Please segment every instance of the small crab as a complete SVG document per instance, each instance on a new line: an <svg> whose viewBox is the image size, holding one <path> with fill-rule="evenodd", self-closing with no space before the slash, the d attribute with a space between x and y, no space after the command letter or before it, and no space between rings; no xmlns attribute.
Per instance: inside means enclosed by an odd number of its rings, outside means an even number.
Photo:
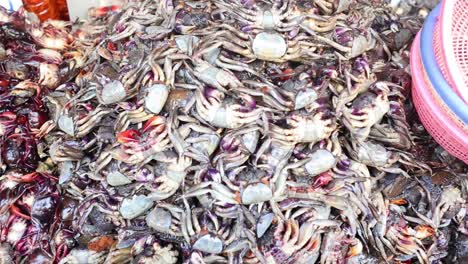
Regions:
<svg viewBox="0 0 468 264"><path fill-rule="evenodd" d="M205 61L200 59L195 59L193 60L195 67L192 71L195 76L196 77L205 84L218 89L221 91L225 92L229 89L233 89L238 88L243 86L242 84L233 73L228 70L216 67Z"/></svg>
<svg viewBox="0 0 468 264"><path fill-rule="evenodd" d="M152 192L147 196L156 201L163 200L173 195L177 191L184 180L187 173L187 169L192 165L192 159L188 157L179 157L167 163L166 168L164 173L156 178L153 184L149 184L145 187ZM154 185L158 187L154 187Z"/></svg>
<svg viewBox="0 0 468 264"><path fill-rule="evenodd" d="M227 187L219 183L211 181L212 182L204 182L194 186L182 196L185 198L201 196L205 194L209 194L217 201L223 203L228 203L233 205L240 204L255 204L264 202L269 200L273 198L273 193L269 186L262 182L253 182L249 183L243 188L240 191L234 192Z"/></svg>
<svg viewBox="0 0 468 264"><path fill-rule="evenodd" d="M27 20L26 29L31 35L36 42L46 48L50 49L59 50L63 50L69 48L73 38L67 31L66 27L70 24L64 21L54 20L50 20L41 24L35 21Z"/></svg>
<svg viewBox="0 0 468 264"><path fill-rule="evenodd" d="M205 89L205 94L201 90L197 90L196 95L196 108L199 115L206 121L215 127L235 129L258 120L264 110L258 107L253 109L237 104L228 104L224 94L216 90L210 89Z"/></svg>
<svg viewBox="0 0 468 264"><path fill-rule="evenodd" d="M14 246L21 240L26 233L29 226L27 220L30 220L30 217L24 215L20 212L18 207L14 205L11 205L10 208L11 215L5 215L5 222L0 221L1 232L0 241L9 243Z"/></svg>
<svg viewBox="0 0 468 264"><path fill-rule="evenodd" d="M218 32L219 36L213 43L214 46L221 46L230 51L241 55L249 59L257 59L276 62L299 61L307 61L308 57L314 57L316 48L307 41L310 37L302 35L298 36L290 40L286 40L281 33L267 31L256 34L252 41L251 38L248 34L242 32L233 27L226 25L220 25L222 30Z"/></svg>
<svg viewBox="0 0 468 264"><path fill-rule="evenodd" d="M168 148L170 141L167 137L168 135L165 124L165 119L160 116L154 116L145 123L140 133L138 130L129 129L119 133L117 137L117 140L121 145L106 155L102 157L108 163L113 158L117 160L122 161L128 164L144 164L157 157L158 154Z"/></svg>
<svg viewBox="0 0 468 264"><path fill-rule="evenodd" d="M210 128L203 125L195 118L184 115L174 115L170 120L168 126L168 131L171 141L174 145L175 150L181 155L186 156L198 161L204 162L208 162L210 157L214 152L218 146L220 139L218 134Z"/></svg>
<svg viewBox="0 0 468 264"><path fill-rule="evenodd" d="M388 229L386 233L386 237L394 244L396 249L401 252L407 255L414 255L418 258L419 262L425 264L429 263L428 257L425 250L424 246L419 238L415 237L416 236L408 235L401 227L391 225Z"/></svg>
<svg viewBox="0 0 468 264"><path fill-rule="evenodd" d="M119 103L118 106L119 111L121 107L122 111L118 115L114 125L114 130L117 132L122 132L127 129L130 125L139 123L144 122L155 116L155 115L150 112L146 111L144 106L139 106L139 104L133 104L125 102L126 103Z"/></svg>
<svg viewBox="0 0 468 264"><path fill-rule="evenodd" d="M73 110L64 109L59 115L57 122L58 127L64 132L71 136L78 138L84 137L86 135L97 126L102 119L110 113L112 112L111 109L100 106L94 107L89 104L77 104Z"/></svg>
<svg viewBox="0 0 468 264"><path fill-rule="evenodd" d="M342 122L349 130L353 136L359 140L363 140L367 138L370 133L372 127L379 122L390 109L390 105L388 97L389 89L387 85L383 82L379 82L374 84L373 88L370 88L369 91L361 95L353 101L351 108L345 108L343 111L343 115Z"/></svg>
<svg viewBox="0 0 468 264"><path fill-rule="evenodd" d="M406 165L424 170L430 171L430 168L425 164L417 161L412 154L401 151L395 151L387 150L383 145L369 141L360 142L352 141L351 144L344 140L340 140L345 147L352 158L368 166L371 166L390 173L400 173L404 176L409 177L408 173L394 165L398 162Z"/></svg>
<svg viewBox="0 0 468 264"><path fill-rule="evenodd" d="M159 202L154 209L150 211L146 217L146 222L148 226L156 231L166 235L160 238L169 241L179 241L185 239L190 242L187 235L184 231L182 225L184 220L185 214L184 210L174 205L161 202Z"/></svg>
<svg viewBox="0 0 468 264"><path fill-rule="evenodd" d="M213 158L213 162L219 162L219 159L222 159L225 170L229 170L240 166L246 162L249 158L255 151L258 143L260 134L258 127L251 127L238 130L226 135L221 141L220 145L221 147L221 152Z"/></svg>
<svg viewBox="0 0 468 264"><path fill-rule="evenodd" d="M46 63L41 63L39 67L39 71L40 75L39 80L39 84L40 84L49 88L55 88L59 85L60 81L59 69L58 65L54 64Z"/></svg>
<svg viewBox="0 0 468 264"><path fill-rule="evenodd" d="M178 255L179 255L178 251L174 248L172 244L169 244L165 246L163 246L159 243L155 241L150 248L153 253L151 255L138 258L137 263L142 264L173 264L177 263Z"/></svg>
<svg viewBox="0 0 468 264"><path fill-rule="evenodd" d="M392 126L385 124L375 124L372 128L369 134L368 138L385 143L383 144L406 150L409 150L413 144L412 140L409 134L392 127Z"/></svg>
<svg viewBox="0 0 468 264"><path fill-rule="evenodd" d="M0 137L7 136L12 132L13 132L17 124L16 119L17 121L17 116L14 112L8 111L0 113Z"/></svg>
<svg viewBox="0 0 468 264"><path fill-rule="evenodd" d="M252 31L256 32L266 30L274 30L282 32L290 31L299 24L301 18L294 13L292 8L292 1L274 1L270 10L263 10L258 4L254 4L248 8L240 3L221 0L219 0L214 3L228 10L232 13L237 20L246 25L243 27L243 31Z"/></svg>
<svg viewBox="0 0 468 264"><path fill-rule="evenodd" d="M436 227L440 226L443 219L445 213L449 210L453 208L456 208L456 206L461 204L465 201L462 197L461 192L459 188L452 186L448 186L450 187L445 188L442 193L433 213L433 217L432 218L434 226Z"/></svg>
<svg viewBox="0 0 468 264"><path fill-rule="evenodd" d="M331 114L327 111L320 111L314 115L307 115L298 113L292 114L286 118L286 124L291 128L284 128L274 124L270 124L271 127L269 133L272 138L285 143L294 145L298 143L314 143L329 137L336 128L336 123Z"/></svg>

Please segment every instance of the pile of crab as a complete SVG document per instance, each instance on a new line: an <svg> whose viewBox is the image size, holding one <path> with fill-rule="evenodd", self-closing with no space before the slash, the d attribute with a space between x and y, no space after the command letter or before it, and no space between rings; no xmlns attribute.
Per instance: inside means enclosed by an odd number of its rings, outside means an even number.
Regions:
<svg viewBox="0 0 468 264"><path fill-rule="evenodd" d="M68 91L70 86L62 84L74 78L84 58L80 49L73 45L73 37L71 33L71 24L59 21L40 22L35 15L24 11L10 12L0 6L0 182L0 263L17 263L21 259L29 260L32 264L42 252L57 260L66 255L61 234L66 231L59 220L53 216L61 199L54 165L49 156L45 142L41 139L54 129L56 123L50 117L47 96L51 91Z"/></svg>
<svg viewBox="0 0 468 264"><path fill-rule="evenodd" d="M81 71L73 81L50 92L45 100L52 122L43 137L43 152L57 178L56 190L60 192L55 219L60 225L61 256L42 253L41 258L62 263L395 263L418 261L422 263L463 262L468 256L466 201L468 190L467 168L435 145L419 123L409 99L411 80L408 70L409 45L422 23L415 17L399 17L380 1L276 0L211 0L199 1L147 0L129 2L120 11L89 19L79 25L76 42L86 49ZM18 241L6 241L0 249L0 256L9 254L6 245L18 251ZM39 170L31 181L42 183L46 178ZM29 247L29 253L42 248L37 242ZM31 233L21 237L31 240Z"/></svg>

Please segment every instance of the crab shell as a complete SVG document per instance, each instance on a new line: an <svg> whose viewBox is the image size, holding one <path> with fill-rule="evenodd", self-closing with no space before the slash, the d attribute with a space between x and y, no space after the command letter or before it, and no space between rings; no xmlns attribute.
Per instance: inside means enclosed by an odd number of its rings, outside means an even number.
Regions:
<svg viewBox="0 0 468 264"><path fill-rule="evenodd" d="M310 89L306 89L302 91L299 91L295 99L295 110L301 109L315 102L315 101L318 97L317 92L314 91L316 90Z"/></svg>
<svg viewBox="0 0 468 264"><path fill-rule="evenodd" d="M385 147L379 144L375 144L370 142L364 142L362 143L361 143L357 150L357 156L359 160L366 164L375 166L384 167L387 163L390 158L391 154L389 151L387 151Z"/></svg>
<svg viewBox="0 0 468 264"><path fill-rule="evenodd" d="M111 171L106 177L106 179L109 185L114 186L120 186L128 184L132 182L132 181L119 171L115 170L116 171Z"/></svg>
<svg viewBox="0 0 468 264"><path fill-rule="evenodd" d="M262 237L271 225L275 217L276 216L272 213L267 213L269 214L262 215L259 219L257 223L256 229L257 237L260 238Z"/></svg>
<svg viewBox="0 0 468 264"><path fill-rule="evenodd" d="M208 234L207 234L198 239L193 245L194 249L202 251L206 253L217 254L221 253L223 249L223 244L222 240L215 236Z"/></svg>
<svg viewBox="0 0 468 264"><path fill-rule="evenodd" d="M160 231L169 230L171 226L172 220L172 215L166 210L162 208L157 207L149 213L146 218L146 222L148 226L158 231Z"/></svg>
<svg viewBox="0 0 468 264"><path fill-rule="evenodd" d="M127 96L125 88L121 82L117 80L114 80L110 82L105 84L104 83L101 93L97 92L97 97L100 103L106 105L116 103L121 101Z"/></svg>
<svg viewBox="0 0 468 264"><path fill-rule="evenodd" d="M149 209L153 206L153 201L144 195L136 195L132 197L124 199L120 207L120 212L123 218L128 219L133 219L139 216Z"/></svg>
<svg viewBox="0 0 468 264"><path fill-rule="evenodd" d="M58 126L62 131L71 136L75 136L75 130L73 118L67 115L63 114L64 115L60 115L57 122Z"/></svg>
<svg viewBox="0 0 468 264"><path fill-rule="evenodd" d="M266 185L260 182L256 183L253 183L246 187L242 194L242 203L245 204L252 204L264 202L270 200L273 196L273 194L270 188Z"/></svg>
<svg viewBox="0 0 468 264"><path fill-rule="evenodd" d="M279 59L285 55L288 47L286 42L282 36L278 33L262 32L257 35L254 39L252 44L252 48L253 52L257 58L264 60L272 60Z"/></svg>
<svg viewBox="0 0 468 264"><path fill-rule="evenodd" d="M334 167L336 163L336 159L332 153L330 151L322 149L320 149L311 154L310 158L311 160L305 164L305 168L306 170L310 175L311 176L315 176L327 171Z"/></svg>
<svg viewBox="0 0 468 264"><path fill-rule="evenodd" d="M146 89L146 93L144 101L145 107L146 109L154 114L159 114L160 112L163 108L168 97L169 93L169 89L166 85L160 84L156 84Z"/></svg>

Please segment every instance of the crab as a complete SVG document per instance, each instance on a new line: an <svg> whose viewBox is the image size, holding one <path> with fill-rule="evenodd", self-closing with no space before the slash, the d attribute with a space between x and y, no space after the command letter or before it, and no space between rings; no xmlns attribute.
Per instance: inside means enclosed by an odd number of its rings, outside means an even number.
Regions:
<svg viewBox="0 0 468 264"><path fill-rule="evenodd" d="M292 1L288 0L284 1L275 1L274 0L270 10L263 10L258 4L254 4L248 8L240 3L234 2L228 2L224 0L219 0L214 3L229 11L237 20L246 25L243 27L243 31L252 31L256 33L260 31L267 31L274 30L282 32L290 31L300 23L301 18L294 13L292 7Z"/></svg>
<svg viewBox="0 0 468 264"><path fill-rule="evenodd" d="M150 112L146 111L144 106L139 106L139 104L123 103L119 103L117 107L123 109L123 111L119 113L115 122L114 127L115 132L122 132L128 129L130 125L139 123L144 122L156 116Z"/></svg>
<svg viewBox="0 0 468 264"><path fill-rule="evenodd" d="M388 229L386 233L386 237L394 244L396 249L401 252L407 255L411 255L416 256L420 263L424 263L425 264L429 263L428 257L425 248L420 239L414 236L410 235L403 229L397 226L391 225Z"/></svg>
<svg viewBox="0 0 468 264"><path fill-rule="evenodd" d="M289 159L289 158L293 152L294 145L284 143L273 138L266 138L260 146L257 151L256 156L253 162L257 167L257 164L265 165L271 169L269 170L275 171L279 164L284 161Z"/></svg>
<svg viewBox="0 0 468 264"><path fill-rule="evenodd" d="M315 28L321 31L330 29L325 27L324 29L320 28L316 28L315 23L311 25L306 23L299 25L303 30L309 34L311 38L315 40L323 43L333 48L338 51L343 53L344 55L339 54L339 56L347 60L357 57L361 55L367 51L374 49L377 44L376 37L375 38L376 33L371 29L364 32L358 31L355 34L353 29L347 28L335 27L335 34L336 42L332 39L322 36L318 34L312 29Z"/></svg>
<svg viewBox="0 0 468 264"><path fill-rule="evenodd" d="M72 112L66 108L62 110L57 120L57 126L64 132L71 136L78 138L84 137L86 135L97 126L98 123L107 115L112 112L111 109L105 107L99 106L95 108L89 104L77 104Z"/></svg>
<svg viewBox="0 0 468 264"><path fill-rule="evenodd" d="M461 195L461 192L459 188L452 186L444 189L438 202L433 213L433 214L432 218L433 226L438 227L442 224L443 217L445 213L449 210L453 208L456 208L456 206L462 204L464 200Z"/></svg>
<svg viewBox="0 0 468 264"><path fill-rule="evenodd" d="M337 24L337 23L340 18L339 16L333 16L329 17L316 15L311 13L304 14L304 18L301 24L303 26L314 32L321 33L329 32L336 28ZM312 11L314 10L309 10Z"/></svg>
<svg viewBox="0 0 468 264"><path fill-rule="evenodd" d="M224 100L225 96L224 94L216 90L209 89L205 89L205 93L198 89L196 92L196 109L201 118L216 127L235 129L255 121L259 118L264 110L258 107L250 109L239 104L228 104L228 102Z"/></svg>
<svg viewBox="0 0 468 264"><path fill-rule="evenodd" d="M41 24L33 19L26 19L26 29L31 35L34 40L39 44L48 49L61 50L67 49L70 45L73 39L73 38L67 31L66 26L67 28L70 24L64 21L50 20Z"/></svg>
<svg viewBox="0 0 468 264"><path fill-rule="evenodd" d="M400 168L393 165L398 162L414 168L418 168L424 171L430 171L430 167L423 163L417 161L412 154L401 151L395 151L387 150L383 145L369 141L360 142L352 141L351 144L343 139L340 140L345 147L352 158L368 166L374 167L386 172L395 173L400 173L406 177L410 177L408 173Z"/></svg>
<svg viewBox="0 0 468 264"><path fill-rule="evenodd" d="M359 140L364 140L369 136L372 126L380 122L383 117L390 109L390 103L388 97L390 91L387 85L382 82L377 82L366 92L361 95L353 101L352 107L343 109L343 113L342 123L348 128L352 135L354 137Z"/></svg>
<svg viewBox="0 0 468 264"><path fill-rule="evenodd" d="M320 111L313 115L307 115L299 113L294 113L286 118L286 124L291 128L284 128L274 124L270 124L270 129L269 133L272 138L287 144L294 145L298 143L314 143L329 137L336 128L336 123L328 111Z"/></svg>
<svg viewBox="0 0 468 264"><path fill-rule="evenodd" d="M273 193L269 186L265 183L261 181L255 181L247 183L245 187L239 189L239 191L234 192L227 187L219 183L212 181L207 182L203 182L194 186L182 196L183 198L196 197L206 194L210 194L218 204L222 204L226 203L234 205L241 204L256 204L265 202L271 200L273 197Z"/></svg>
<svg viewBox="0 0 468 264"><path fill-rule="evenodd" d="M16 119L17 121L17 116L14 112L8 111L0 113L0 137L6 136L11 134L14 130L17 124Z"/></svg>
<svg viewBox="0 0 468 264"><path fill-rule="evenodd" d="M268 263L312 263L316 261L320 254L321 237L320 233L324 230L333 229L337 227L337 222L330 220L310 218L304 221L297 221L292 215L291 218L286 220L280 220L277 225L274 235L275 241L273 245L270 249L266 250L265 257Z"/></svg>
<svg viewBox="0 0 468 264"><path fill-rule="evenodd" d="M83 261L87 263L99 263L103 262L106 258L107 252L105 251L99 252L92 250L91 250L84 248L75 248L71 250L69 254L58 262L60 264L73 264L82 263Z"/></svg>
<svg viewBox="0 0 468 264"><path fill-rule="evenodd" d="M40 78L39 79L39 84L53 89L57 87L60 81L59 69L58 65L49 63L41 63L39 67Z"/></svg>
<svg viewBox="0 0 468 264"><path fill-rule="evenodd" d="M204 83L219 90L223 92L227 92L227 89L233 89L238 88L243 86L242 84L233 73L226 69L219 68L214 66L207 62L201 59L194 58L193 62L195 66L193 70L191 70L196 78L197 78Z"/></svg>
<svg viewBox="0 0 468 264"><path fill-rule="evenodd" d="M100 104L107 105L115 104L135 95L139 86L131 86L132 81L134 82L137 78L137 69L133 69L128 71L128 73L121 76L120 80L113 80L103 75L97 77L97 82L93 82L91 86L95 86L97 98Z"/></svg>
<svg viewBox="0 0 468 264"><path fill-rule="evenodd" d="M399 128L394 128L390 125L386 124L375 124L370 131L368 138L373 140L382 142L383 144L398 148L400 149L409 150L414 143L409 135L410 134L405 132L398 129Z"/></svg>
<svg viewBox="0 0 468 264"><path fill-rule="evenodd" d="M83 152L87 149L82 142L75 141L69 140L65 140L59 139L51 144L49 151L50 156L53 162L57 163L61 162L70 161L80 161L84 156Z"/></svg>
<svg viewBox="0 0 468 264"><path fill-rule="evenodd" d="M218 162L222 159L225 170L230 170L238 167L245 163L249 158L255 151L259 140L259 127L254 126L234 131L226 135L221 141L221 152L213 158L213 162Z"/></svg>
<svg viewBox="0 0 468 264"><path fill-rule="evenodd" d="M171 241L180 241L185 238L186 241L190 242L189 237L187 233L182 225L185 220L185 211L180 207L162 202L159 202L154 209L149 212L145 219L148 226L156 231L166 235L163 239Z"/></svg>
<svg viewBox="0 0 468 264"><path fill-rule="evenodd" d="M173 264L177 263L178 255L178 251L174 249L172 244L168 244L167 246L163 246L159 243L155 241L152 245L151 250L152 248L153 255L149 256L150 257L145 256L140 258L137 263L142 264Z"/></svg>
<svg viewBox="0 0 468 264"><path fill-rule="evenodd" d="M315 101L316 95L314 91L309 90L304 93L299 92L296 96L296 98L294 101L294 94L285 90L280 87L275 86L270 83L266 83L249 80L242 81L249 88L241 88L235 89L238 91L247 95L254 97L260 97L265 104L273 109L277 109L281 111L289 111L302 108L301 106L311 101ZM304 96L308 96L308 98L304 98Z"/></svg>
<svg viewBox="0 0 468 264"><path fill-rule="evenodd" d="M184 155L198 161L209 163L209 157L213 154L217 147L220 140L218 134L210 128L203 125L195 118L184 115L174 115L171 121L169 119L168 129L169 137L179 155ZM178 126L178 130L174 128Z"/></svg>
<svg viewBox="0 0 468 264"><path fill-rule="evenodd" d="M173 195L177 191L184 180L187 173L187 169L192 165L192 159L188 157L179 157L169 162L166 166L166 170L165 174L159 176L155 179L154 184L158 186L155 188L151 185L147 185L146 189L150 190L152 192L147 196L151 199L156 201L163 200Z"/></svg>
<svg viewBox="0 0 468 264"><path fill-rule="evenodd" d="M0 221L1 232L0 241L9 243L14 247L23 237L25 235L29 225L27 221L31 219L26 216L27 215L23 215L15 205L11 205L10 208L11 214L6 214L4 218L6 221Z"/></svg>
<svg viewBox="0 0 468 264"><path fill-rule="evenodd" d="M142 134L137 130L126 130L118 134L117 139L121 144L120 146L109 152L101 154L103 155L99 163L101 167L104 164L108 164L110 160L115 159L132 165L140 164L142 165L158 157L158 154L168 148L170 141L167 137L168 133L165 124L165 119L160 116L154 116L145 123L142 129Z"/></svg>
<svg viewBox="0 0 468 264"><path fill-rule="evenodd" d="M252 40L249 34L244 33L229 25L218 25L220 31L215 33L217 37L213 42L213 47L222 47L227 50L238 54L253 60L257 59L275 62L300 61L307 61L308 59L316 57L316 47L307 41L311 37L303 35L296 36L294 39L286 40L281 33L268 31L258 33Z"/></svg>
<svg viewBox="0 0 468 264"><path fill-rule="evenodd" d="M382 192L375 192L370 198L371 203L375 206L374 218L370 221L365 224L368 230L370 244L381 254L384 259L387 259L387 253L385 247L389 248L392 253L396 254L396 250L390 241L386 237L388 217L388 213L387 212L389 204L389 201L384 199Z"/></svg>
<svg viewBox="0 0 468 264"><path fill-rule="evenodd" d="M39 84L30 80L26 80L21 82L14 86L12 90L10 91L10 95L23 98L29 98L35 96L33 95L39 96L41 92L41 88Z"/></svg>

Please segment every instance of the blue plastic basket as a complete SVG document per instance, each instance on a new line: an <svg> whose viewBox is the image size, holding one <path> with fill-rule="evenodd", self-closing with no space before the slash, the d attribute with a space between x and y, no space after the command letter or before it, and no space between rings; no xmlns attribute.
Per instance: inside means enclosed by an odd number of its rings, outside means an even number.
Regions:
<svg viewBox="0 0 468 264"><path fill-rule="evenodd" d="M421 32L421 55L424 69L433 87L450 111L452 116L456 115L457 118L464 123L464 125L468 124L468 107L465 103L452 89L444 77L437 63L434 51L433 34L440 12L441 6L439 3L427 17Z"/></svg>

